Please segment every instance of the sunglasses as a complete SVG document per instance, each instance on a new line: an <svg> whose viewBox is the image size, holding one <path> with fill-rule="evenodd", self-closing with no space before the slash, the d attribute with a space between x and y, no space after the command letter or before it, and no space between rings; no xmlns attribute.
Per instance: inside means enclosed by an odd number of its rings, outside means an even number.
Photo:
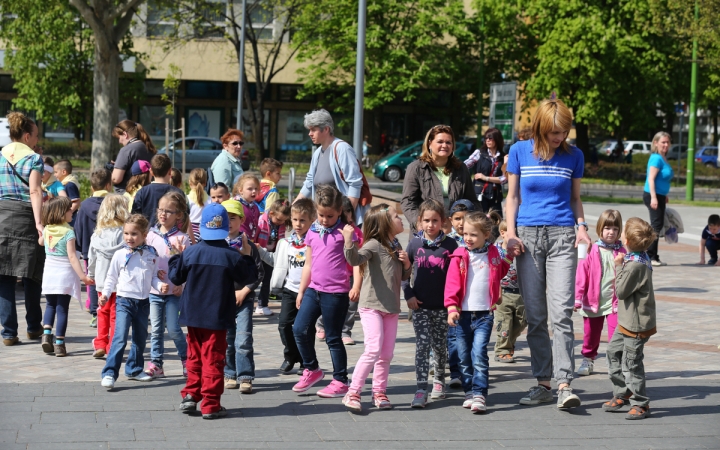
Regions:
<svg viewBox="0 0 720 450"><path fill-rule="evenodd" d="M233 141L229 143L229 145L236 146L242 146L244 145L244 141Z"/></svg>

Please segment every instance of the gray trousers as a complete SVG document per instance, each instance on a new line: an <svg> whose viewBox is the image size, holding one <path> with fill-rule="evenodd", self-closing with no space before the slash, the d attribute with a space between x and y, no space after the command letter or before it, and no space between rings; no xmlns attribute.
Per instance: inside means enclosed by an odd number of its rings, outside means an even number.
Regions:
<svg viewBox="0 0 720 450"><path fill-rule="evenodd" d="M572 318L574 303L575 278L577 261L577 255L575 247L575 232L574 227L546 226L537 227L518 227L517 234L525 246L525 252L516 258L518 282L525 305L525 310L528 327L527 340L531 353L531 364L533 375L539 381L549 381L553 377L558 384L571 383L574 373L574 334ZM553 339L551 344L548 329L548 317L553 325Z"/></svg>
<svg viewBox="0 0 720 450"><path fill-rule="evenodd" d="M650 404L646 392L646 380L643 360L644 356L644 345L650 338L639 338L627 336L616 330L608 344L606 351L608 363L609 378L613 385L613 396L618 397L625 397L631 394L630 405L646 407Z"/></svg>

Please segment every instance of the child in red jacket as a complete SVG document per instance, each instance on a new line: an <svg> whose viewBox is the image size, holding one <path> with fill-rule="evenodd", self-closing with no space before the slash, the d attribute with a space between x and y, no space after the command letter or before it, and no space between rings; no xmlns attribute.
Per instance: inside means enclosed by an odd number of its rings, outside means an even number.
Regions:
<svg viewBox="0 0 720 450"><path fill-rule="evenodd" d="M452 254L445 287L445 305L448 310L448 324L456 328L456 336L462 384L465 395L464 408L469 408L473 413L482 414L486 412L486 397L488 392L489 360L486 348L489 342L493 326L493 310L501 298L500 283L510 266L512 256L502 256L496 247L489 242L494 222L482 212L472 212L465 216L463 235L467 247L460 247Z"/></svg>

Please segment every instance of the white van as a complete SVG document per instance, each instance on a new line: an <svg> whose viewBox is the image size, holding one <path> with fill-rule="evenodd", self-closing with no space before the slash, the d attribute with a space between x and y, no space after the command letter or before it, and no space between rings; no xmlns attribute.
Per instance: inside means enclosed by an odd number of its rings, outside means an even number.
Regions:
<svg viewBox="0 0 720 450"><path fill-rule="evenodd" d="M0 118L0 149L11 142L10 135L9 124L7 118Z"/></svg>

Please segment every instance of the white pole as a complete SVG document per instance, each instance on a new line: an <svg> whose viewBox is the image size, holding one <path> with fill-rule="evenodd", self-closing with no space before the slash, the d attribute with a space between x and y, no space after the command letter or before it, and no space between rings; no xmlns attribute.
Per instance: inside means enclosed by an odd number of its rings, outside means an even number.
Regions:
<svg viewBox="0 0 720 450"><path fill-rule="evenodd" d="M359 0L358 13L357 49L356 70L355 102L354 109L354 129L353 144L358 160L362 160L363 130L364 90L364 71L365 49L366 23L366 0Z"/></svg>
<svg viewBox="0 0 720 450"><path fill-rule="evenodd" d="M184 179L184 175L186 170L186 143L185 139L186 135L185 124L185 117L181 118L181 130L182 152L182 176Z"/></svg>
<svg viewBox="0 0 720 450"><path fill-rule="evenodd" d="M241 24L242 24L240 48L240 54L238 63L239 67L238 93L237 106L236 129L241 130L241 125L242 106L243 98L243 84L244 68L245 46L245 40L246 32L245 28L246 20L246 0L242 0L242 20Z"/></svg>

